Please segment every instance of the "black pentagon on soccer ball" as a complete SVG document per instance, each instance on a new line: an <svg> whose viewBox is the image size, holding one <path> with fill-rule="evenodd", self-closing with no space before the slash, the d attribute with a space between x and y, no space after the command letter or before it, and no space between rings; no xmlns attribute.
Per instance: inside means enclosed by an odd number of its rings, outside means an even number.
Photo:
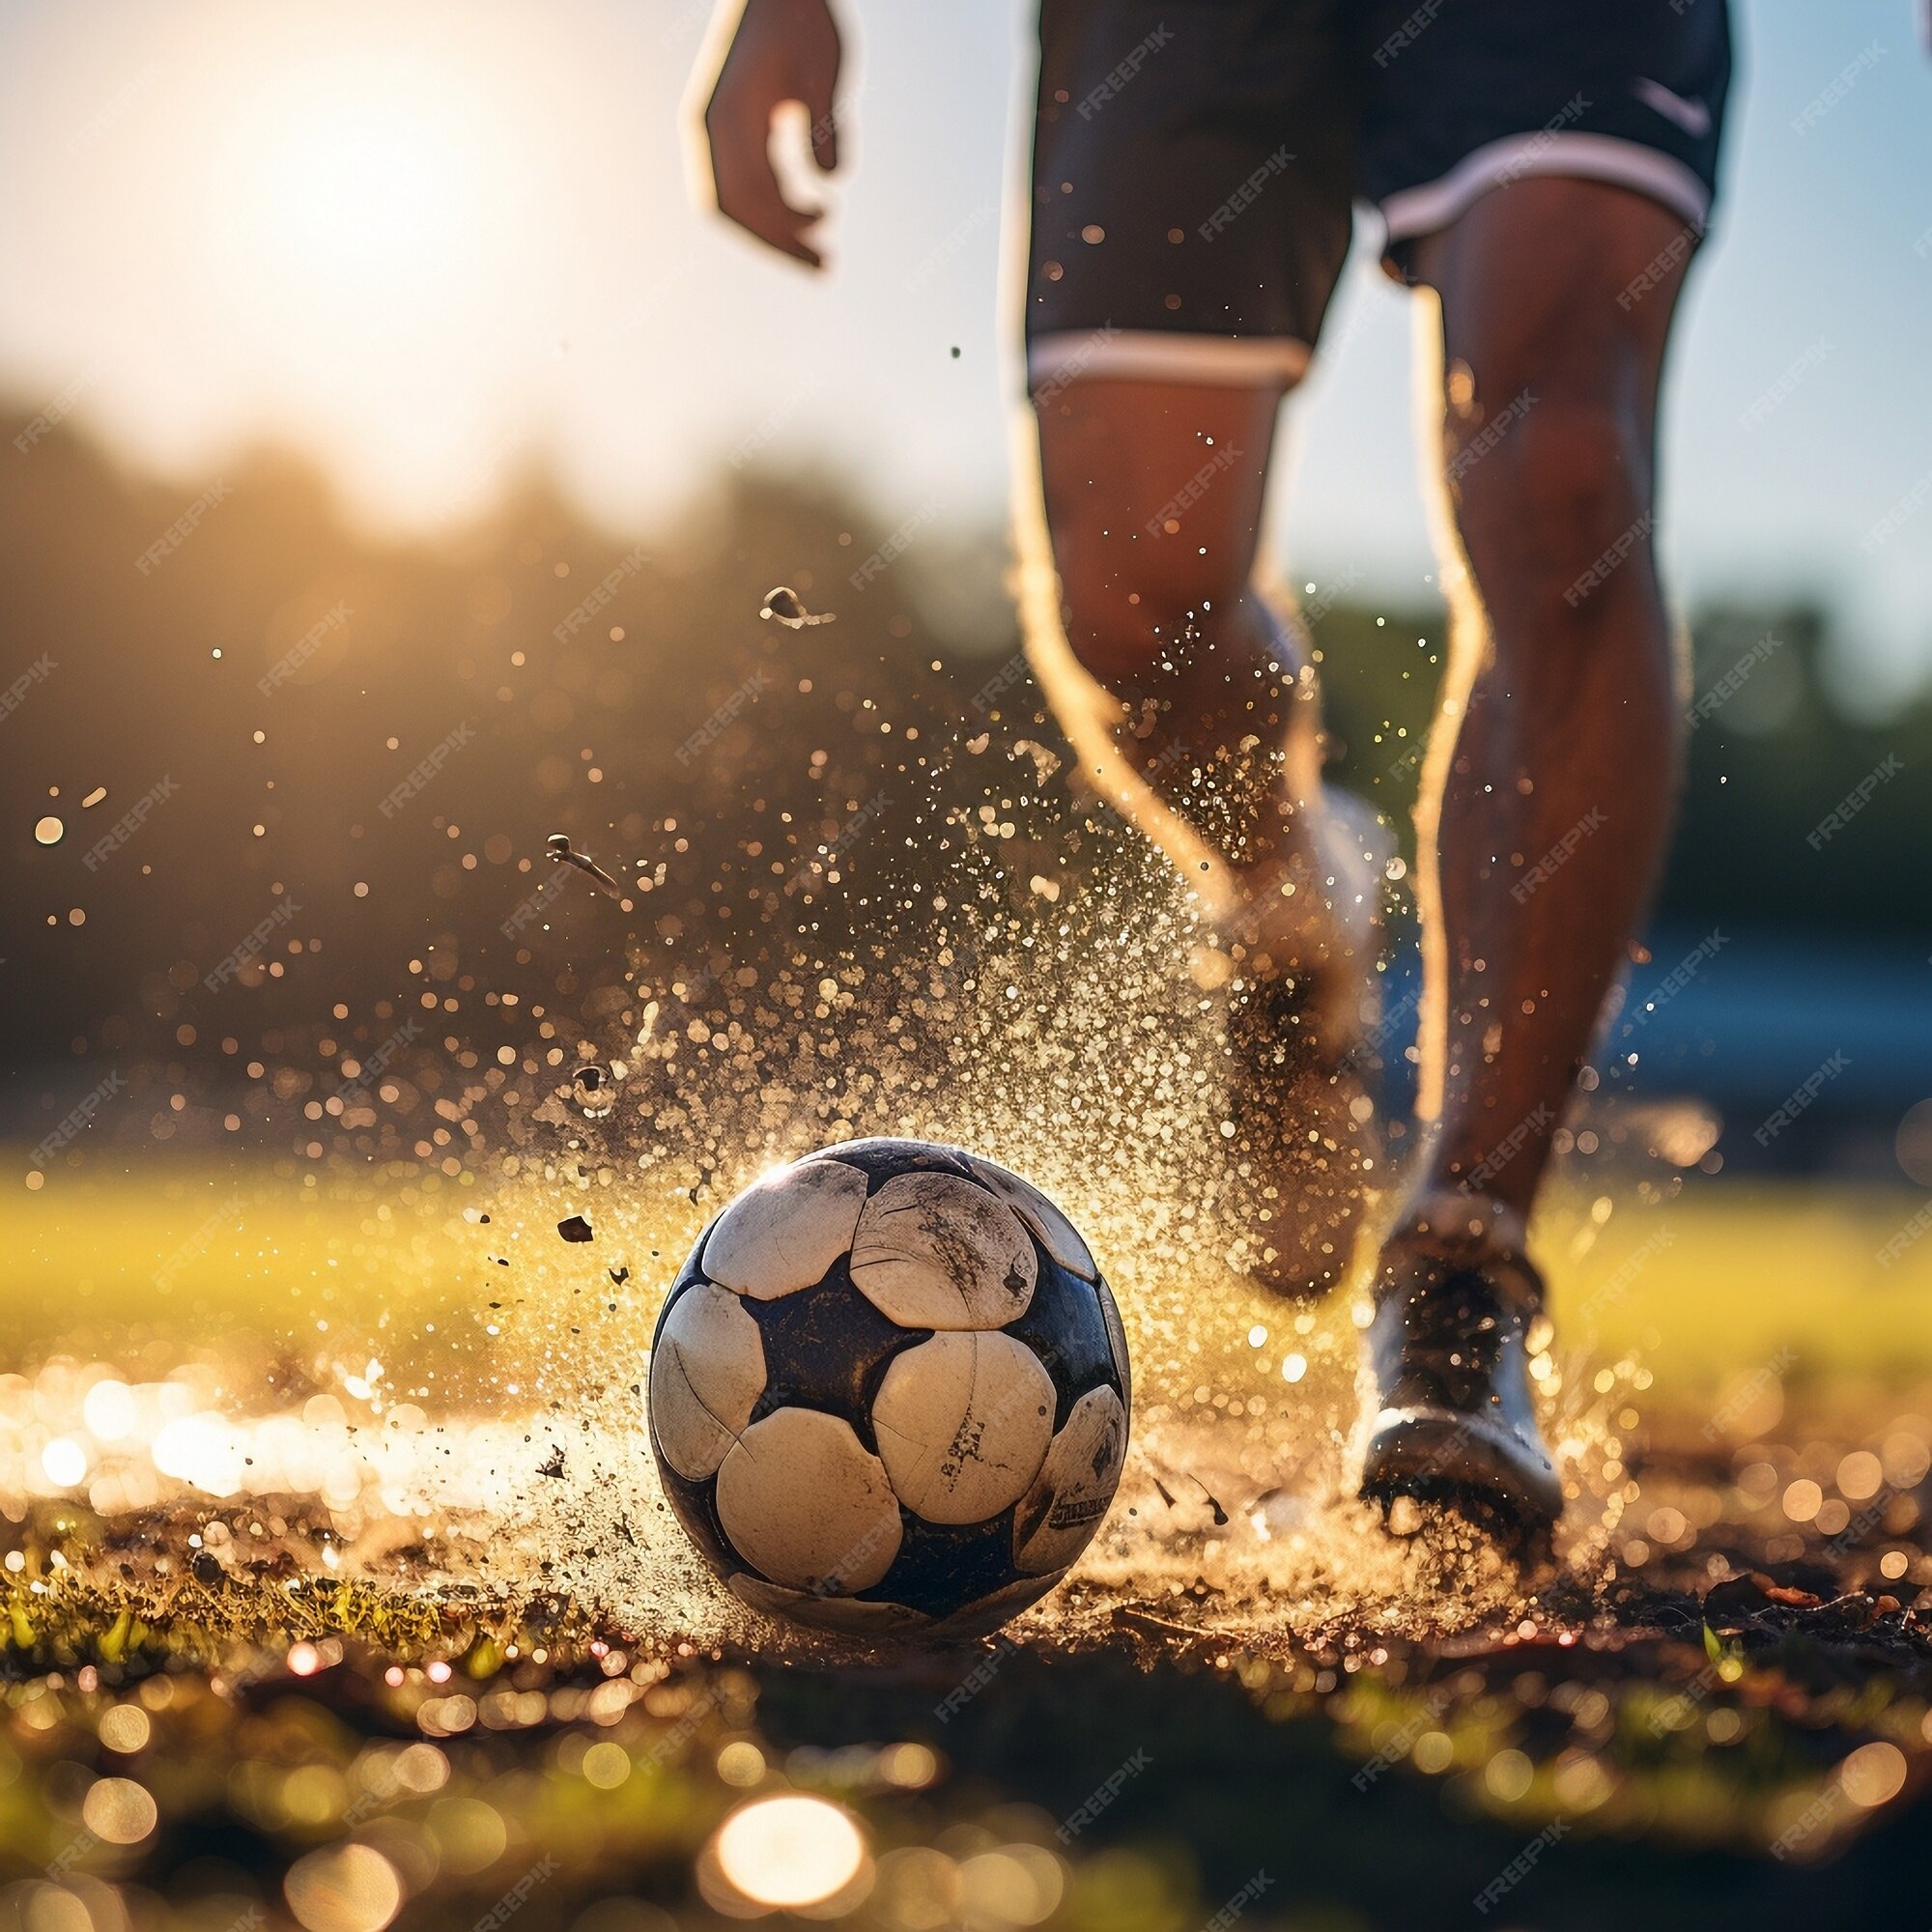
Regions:
<svg viewBox="0 0 1932 1932"><path fill-rule="evenodd" d="M782 1406L822 1409L846 1420L869 1454L879 1453L870 1407L894 1356L930 1337L931 1330L901 1327L880 1312L852 1283L847 1258L841 1257L817 1285L766 1302L746 1297L746 1305L761 1333L768 1382L752 1414L753 1423Z"/></svg>
<svg viewBox="0 0 1932 1932"><path fill-rule="evenodd" d="M902 1544L895 1561L877 1584L854 1594L862 1601L902 1605L935 1618L944 1618L993 1594L1020 1577L1013 1561L1013 1505L982 1522L953 1525L931 1523L901 1505Z"/></svg>
<svg viewBox="0 0 1932 1932"><path fill-rule="evenodd" d="M1095 1387L1110 1386L1125 1400L1125 1392L1095 1288L1054 1262L1035 1236L1034 1245L1039 1260L1039 1275L1029 1308L1003 1330L1024 1341L1043 1362L1056 1391L1055 1432L1064 1427L1076 1401Z"/></svg>

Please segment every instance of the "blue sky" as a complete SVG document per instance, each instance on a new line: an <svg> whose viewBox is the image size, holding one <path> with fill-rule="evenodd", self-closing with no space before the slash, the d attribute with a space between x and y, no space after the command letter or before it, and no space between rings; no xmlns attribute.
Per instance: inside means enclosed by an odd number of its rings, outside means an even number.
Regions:
<svg viewBox="0 0 1932 1932"><path fill-rule="evenodd" d="M937 498L950 513L996 524L1006 497L1013 372L999 292L1003 220L1025 107L1027 10L909 0L857 8L849 164L835 191L831 276L815 279L758 252L697 212L685 187L679 106L709 12L691 0L564 0L476 10L439 0L295 0L270 11L237 0L0 3L1 383L34 407L79 385L74 414L146 465L185 477L265 433L309 451L369 521L429 524L482 502L519 462L546 456L590 510L622 528L663 518L728 450L846 474L890 517ZM1932 491L1886 542L1863 541L1932 467L1932 72L1907 0L1747 0L1738 10L1742 63L1719 224L1692 279L1671 375L1665 443L1665 545L1679 595L1823 593L1842 614L1851 681L1877 701L1932 675ZM1409 302L1357 250L1314 377L1292 404L1276 540L1299 581L1357 572L1362 591L1408 603L1431 573L1411 442ZM1850 68L1843 98L1801 131L1793 122ZM357 141L408 190L358 169ZM1793 371L1776 407L1752 409Z"/></svg>

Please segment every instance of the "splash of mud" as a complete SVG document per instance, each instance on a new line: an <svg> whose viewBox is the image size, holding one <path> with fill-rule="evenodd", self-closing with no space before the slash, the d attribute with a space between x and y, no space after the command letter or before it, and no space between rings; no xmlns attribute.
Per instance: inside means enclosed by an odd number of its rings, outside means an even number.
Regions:
<svg viewBox="0 0 1932 1932"><path fill-rule="evenodd" d="M440 1229L482 1321L488 1376L464 1403L437 1337L398 1321L337 1329L313 1374L327 1392L278 1411L212 1392L192 1372L105 1400L84 1378L16 1387L0 1421L0 1492L78 1493L105 1520L182 1496L295 1498L270 1515L323 1519L309 1556L332 1575L401 1569L421 1583L466 1574L509 1596L541 1590L663 1643L770 1640L705 1577L656 1491L640 1412L647 1339L662 1292L703 1221L759 1171L821 1144L870 1132L960 1142L1033 1176L1081 1226L1118 1291L1137 1378L1133 1449L1118 1504L1071 1586L1031 1614L1022 1628L1060 1644L1107 1640L1122 1614L1261 1645L1322 1640L1341 1631L1424 1635L1514 1616L1523 1600L1515 1568L1451 1521L1395 1537L1349 1491L1358 1293L1303 1304L1258 1293L1237 1271L1245 1236L1230 1205L1244 1181L1225 1157L1224 1049L1214 1002L1185 971L1199 936L1188 898L1162 863L1057 779L1057 754L1025 737L995 747L990 731L923 768L922 837L881 873L866 945L819 950L812 909L840 880L837 841L802 866L743 958L701 950L668 967L643 953L539 1106L526 1112L472 1206ZM1548 1353L1537 1358L1541 1392L1574 1501L1559 1557L1584 1578L1594 1576L1626 1496L1610 1418L1630 1401L1631 1363L1576 1386ZM89 1404L131 1414L119 1439L90 1433Z"/></svg>

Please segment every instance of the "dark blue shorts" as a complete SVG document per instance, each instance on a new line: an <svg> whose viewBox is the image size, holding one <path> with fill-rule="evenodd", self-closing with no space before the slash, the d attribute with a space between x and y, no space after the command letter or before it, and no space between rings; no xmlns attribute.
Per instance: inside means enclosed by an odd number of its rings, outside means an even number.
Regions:
<svg viewBox="0 0 1932 1932"><path fill-rule="evenodd" d="M1449 224L1479 196L1535 173L1605 181L1655 198L1699 237L1711 213L1731 57L1725 0L1042 0L1027 311L1030 376L1036 386L1088 373L1289 384L1305 368L1349 247L1353 202L1367 199L1381 213L1391 266L1406 268L1406 243Z"/></svg>

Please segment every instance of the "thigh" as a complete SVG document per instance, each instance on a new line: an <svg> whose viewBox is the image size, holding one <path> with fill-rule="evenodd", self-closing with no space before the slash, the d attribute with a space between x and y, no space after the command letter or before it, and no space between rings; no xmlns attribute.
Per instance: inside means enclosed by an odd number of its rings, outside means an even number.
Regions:
<svg viewBox="0 0 1932 1932"><path fill-rule="evenodd" d="M1034 384L1080 374L1286 385L1304 368L1348 249L1351 216L1353 106L1333 0L1042 0L1025 325Z"/></svg>

